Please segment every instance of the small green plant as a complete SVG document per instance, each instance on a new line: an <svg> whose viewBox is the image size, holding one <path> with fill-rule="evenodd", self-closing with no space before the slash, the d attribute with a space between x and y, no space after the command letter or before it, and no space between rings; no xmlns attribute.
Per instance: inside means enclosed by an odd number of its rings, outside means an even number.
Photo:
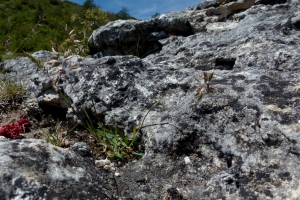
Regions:
<svg viewBox="0 0 300 200"><path fill-rule="evenodd" d="M60 147L64 147L66 145L65 140L68 135L67 133L63 133L63 131L61 127L61 123L63 122L56 122L56 124L54 128L49 132L44 132L44 134L46 137L47 142L51 143L53 145ZM76 128L76 124L72 129L67 132L70 132L72 131Z"/></svg>
<svg viewBox="0 0 300 200"><path fill-rule="evenodd" d="M126 137L122 131L121 131L116 127L112 128L114 129L105 128L102 124L98 124L98 125L97 129L93 127L91 119L85 110L86 115L88 120L87 125L87 129L91 135L92 135L96 138L97 142L97 144L101 145L103 147L103 151L101 151L109 157L115 159L121 159L130 158L130 156L134 154L135 155L141 156L144 154L134 151L136 139L137 139L138 134L144 126L145 119L146 119L151 110L161 102L161 98L148 110L143 119L140 125L141 126L134 126L132 135L131 137L127 136Z"/></svg>
<svg viewBox="0 0 300 200"><path fill-rule="evenodd" d="M17 98L22 98L25 96L26 90L25 84L22 84L24 83L14 81L10 78L6 78L0 77L0 100L4 101L13 100Z"/></svg>
<svg viewBox="0 0 300 200"><path fill-rule="evenodd" d="M96 138L97 142L97 144L102 146L103 148L102 152L108 156L109 157L115 159L122 159L122 160L126 158L132 154L141 155L141 154L134 151L134 143L136 139L136 136L128 137L130 136L125 136L119 129L115 127L111 129L107 128L105 128L102 124L98 124L98 126L96 129L89 125L88 127L88 131Z"/></svg>
<svg viewBox="0 0 300 200"><path fill-rule="evenodd" d="M211 79L212 79L214 74L214 70L211 70L211 71L207 73L208 72L203 72L203 76L204 84L201 84L201 85L197 87L195 96L198 97L198 101L200 101L205 93L212 94L210 93L214 93L214 89L210 84ZM197 81L201 83L201 80L196 79ZM201 73L200 76L201 77L202 77Z"/></svg>
<svg viewBox="0 0 300 200"><path fill-rule="evenodd" d="M144 124L145 120L152 109L160 103L162 99L159 99L147 112L142 121L139 127L135 126L134 125L133 132L133 137L137 138L136 137L137 135L141 130L144 126Z"/></svg>
<svg viewBox="0 0 300 200"><path fill-rule="evenodd" d="M65 135L63 138L62 134L61 134L59 129L60 129L61 122L59 123L57 122L52 133L51 131L49 132L45 132L43 133L47 136L46 137L47 142L51 143L53 145L61 147L64 146Z"/></svg>

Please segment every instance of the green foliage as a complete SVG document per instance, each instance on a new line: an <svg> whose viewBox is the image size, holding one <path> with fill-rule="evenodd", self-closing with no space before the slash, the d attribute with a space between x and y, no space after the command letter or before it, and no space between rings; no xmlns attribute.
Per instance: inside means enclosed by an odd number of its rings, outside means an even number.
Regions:
<svg viewBox="0 0 300 200"><path fill-rule="evenodd" d="M45 15L45 11L41 3L38 1L37 5L37 9L35 11L34 15L34 19L33 23L39 23L41 19L40 17L44 15Z"/></svg>
<svg viewBox="0 0 300 200"><path fill-rule="evenodd" d="M82 8L76 4L68 2L62 2L59 0L41 0L37 1L31 0L13 0L9 1L4 1L0 2L0 54L4 54L4 52L8 52L19 53L24 51L31 52L41 50L41 49L50 50L51 46L49 43L50 39L55 40L62 41L63 37L61 36L63 32L62 25L67 23L71 24L70 16L78 10L75 9L79 8L79 13Z"/></svg>
<svg viewBox="0 0 300 200"><path fill-rule="evenodd" d="M88 52L88 38L92 33L92 31L108 22L108 19L105 12L96 7L92 8L85 11L84 16L81 16L77 14L73 14L71 17L71 21L74 22L80 22L81 26L79 28L75 29L68 33L68 36L65 41L61 44L62 49L66 50L69 52L80 55L86 55ZM77 40L76 41L75 36L77 36Z"/></svg>
<svg viewBox="0 0 300 200"><path fill-rule="evenodd" d="M84 9L89 9L96 8L97 7L93 0L86 0L83 5Z"/></svg>
<svg viewBox="0 0 300 200"><path fill-rule="evenodd" d="M0 55L5 55L10 51L12 56L16 56L24 51L29 52L34 52L40 50L51 50L51 45L50 40L63 45L65 50L68 45L74 45L73 52L85 55L88 53L86 44L91 32L109 21L120 19L134 19L128 13L128 9L124 8L118 13L119 15L101 10L96 6L93 0L86 0L83 6L68 1L54 0L41 0L37 1L33 0L11 0L7 1L0 1ZM69 32L74 29L74 35L73 40L65 41L69 39ZM7 59L7 56L1 56L2 60ZM79 43L74 44L74 40L81 41ZM65 28L66 24L68 28L68 33Z"/></svg>
<svg viewBox="0 0 300 200"><path fill-rule="evenodd" d="M0 100L4 101L13 100L17 98L22 98L24 97L26 92L26 88L24 84L20 82L17 82L11 78L8 78L0 77Z"/></svg>
<svg viewBox="0 0 300 200"><path fill-rule="evenodd" d="M21 33L24 38L22 41L17 47L14 52L15 53L21 52L20 51L20 50L27 46L27 49L28 47L30 51L30 48L34 48L34 44L31 42L34 42L33 38L35 37L38 32L36 31L36 27L41 26L40 22L44 19L45 15L40 15L38 20L34 27L30 29L28 29L27 35L25 35L26 33L27 32ZM37 39L36 37L35 39Z"/></svg>
<svg viewBox="0 0 300 200"><path fill-rule="evenodd" d="M54 5L58 5L62 2L59 0L50 0L50 4Z"/></svg>
<svg viewBox="0 0 300 200"><path fill-rule="evenodd" d="M133 137L125 136L122 131L115 127L110 129L111 128L105 128L102 124L98 124L98 127L95 129L90 125L89 124L88 129L91 135L92 135L96 138L97 142L97 144L102 146L103 149L102 152L109 157L115 159L124 159L130 157L132 153L133 154L141 155L141 154L134 152L134 143L136 140L136 135L131 136Z"/></svg>
<svg viewBox="0 0 300 200"><path fill-rule="evenodd" d="M116 14L119 20L120 19L124 20L133 19L137 19L133 17L129 14L129 11L127 7L122 7L122 9L118 12Z"/></svg>

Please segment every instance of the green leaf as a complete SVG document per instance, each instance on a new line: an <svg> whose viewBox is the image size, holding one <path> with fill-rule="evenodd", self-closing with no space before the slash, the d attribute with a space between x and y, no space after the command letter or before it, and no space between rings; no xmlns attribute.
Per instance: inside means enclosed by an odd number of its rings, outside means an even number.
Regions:
<svg viewBox="0 0 300 200"><path fill-rule="evenodd" d="M144 154L145 153L135 152L133 151L132 153L136 155L143 156Z"/></svg>
<svg viewBox="0 0 300 200"><path fill-rule="evenodd" d="M208 80L208 74L205 72L203 72L203 76L204 75L203 77L205 84Z"/></svg>
<svg viewBox="0 0 300 200"><path fill-rule="evenodd" d="M203 95L203 93L201 91L198 96L197 94L198 98L198 102L199 101L202 99Z"/></svg>
<svg viewBox="0 0 300 200"><path fill-rule="evenodd" d="M210 87L205 90L209 93L214 93L214 88L212 87Z"/></svg>
<svg viewBox="0 0 300 200"><path fill-rule="evenodd" d="M211 70L211 71L208 76L208 81L212 81L210 80L212 79L214 74L214 70Z"/></svg>
<svg viewBox="0 0 300 200"><path fill-rule="evenodd" d="M133 136L134 138L137 133L137 129L136 124L133 129Z"/></svg>

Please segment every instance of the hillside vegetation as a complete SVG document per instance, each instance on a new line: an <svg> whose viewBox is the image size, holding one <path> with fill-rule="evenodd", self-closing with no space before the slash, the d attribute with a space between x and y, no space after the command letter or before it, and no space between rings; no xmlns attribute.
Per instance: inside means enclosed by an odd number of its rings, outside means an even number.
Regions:
<svg viewBox="0 0 300 200"><path fill-rule="evenodd" d="M30 52L41 50L51 50L51 41L61 45L69 36L70 31L74 29L75 39L80 40L84 39L87 40L88 35L91 31L108 22L119 19L135 19L128 14L128 8L123 8L119 13L112 13L100 10L92 1L87 0L83 6L68 1L54 0L0 0L0 61L9 58L22 54L23 51ZM99 13L103 15L99 17Z"/></svg>

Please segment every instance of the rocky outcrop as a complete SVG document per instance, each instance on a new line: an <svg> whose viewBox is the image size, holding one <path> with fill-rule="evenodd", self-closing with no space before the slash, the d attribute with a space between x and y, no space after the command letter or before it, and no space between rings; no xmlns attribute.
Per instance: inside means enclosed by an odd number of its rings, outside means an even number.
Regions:
<svg viewBox="0 0 300 200"><path fill-rule="evenodd" d="M243 3L248 4L251 2L252 5L251 6L255 4L264 4L268 5L283 4L287 2L287 0L207 0L203 2L202 2L195 7L193 8L196 10L201 10L209 8L218 8L218 9L223 6L228 7L226 8L231 7L227 5L231 5Z"/></svg>
<svg viewBox="0 0 300 200"><path fill-rule="evenodd" d="M187 36L193 34L192 28L190 24L186 19L178 17L169 18L163 15L158 18L146 21L128 20L127 21L121 20L114 21L107 24L94 31L89 40L89 47L92 53L97 53L99 57L110 55L110 56L117 55L136 55L141 57L145 57L146 55L160 51L162 46L158 41L165 38L169 37L171 35L178 35Z"/></svg>
<svg viewBox="0 0 300 200"><path fill-rule="evenodd" d="M92 199L114 199L112 194L114 190L113 185L114 179L107 177L104 173L90 165L90 162L86 161L75 153L66 149L58 148L42 140L29 139L9 141L6 139L0 139L0 164L1 168L0 177L0 199Z"/></svg>
<svg viewBox="0 0 300 200"><path fill-rule="evenodd" d="M299 69L300 35L298 1L213 1L202 2L197 7L177 13L170 13L146 22L124 21L113 22L95 31L90 39L91 48L100 52L97 58L88 58L74 57L69 60L61 59L60 69L45 63L48 74L25 58L6 61L4 66L9 74L17 73L28 83L29 93L33 94L41 106L49 105L64 109L63 115L76 122L84 118L83 108L106 124L124 129L126 134L131 134L134 125L139 125L148 109L160 99L161 103L152 110L146 120L140 136L142 149L146 152L142 158L119 169L119 175L116 179L117 192L112 189L117 198L142 199L207 199L299 199L300 118L298 114L300 110ZM134 36L139 25L167 19L176 15L192 27L193 35L178 35L156 34L155 40L148 39L150 34L158 30L149 31L143 36L146 41L159 41L161 50L142 59L134 56L103 56L100 49L105 48L109 49L120 42L134 43L138 38ZM203 72L214 68L214 78L210 83L215 89L215 94L205 95L200 102L194 97L196 90L200 83L196 81ZM64 104L62 92L72 105L73 110ZM56 95L57 100L49 100L50 94ZM47 55L45 51L33 55L42 54ZM33 71L39 75L32 75ZM20 67L25 70L20 72Z"/></svg>
<svg viewBox="0 0 300 200"><path fill-rule="evenodd" d="M283 4L287 2L286 0L271 1L269 0L224 0L212 0L210 1L205 1L196 6L192 9L187 9L182 12L173 12L161 15L153 19L142 21L132 20L124 21L120 20L112 22L95 30L89 39L89 46L92 54L95 54L95 57L111 56L118 55L133 55L143 57L160 51L163 45L159 40L174 36L188 36L198 32L209 32L213 29L218 29L223 30L235 28L237 24L236 21L244 18L246 10L257 4L274 5Z"/></svg>

